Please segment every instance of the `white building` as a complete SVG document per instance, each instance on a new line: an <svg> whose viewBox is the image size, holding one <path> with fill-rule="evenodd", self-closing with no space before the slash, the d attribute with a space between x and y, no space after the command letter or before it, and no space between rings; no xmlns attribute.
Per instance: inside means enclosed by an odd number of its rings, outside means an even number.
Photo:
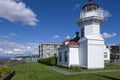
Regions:
<svg viewBox="0 0 120 80"><path fill-rule="evenodd" d="M88 0L90 1L85 5L83 6L82 11L80 14L80 16L78 20L78 25L79 25L81 29L80 34L81 32L81 39L79 40L78 32L76 35L76 38L69 40L65 41L65 43L60 49L59 47L58 53L59 51L58 58L58 65L62 66L69 67L72 65L76 65L89 69L100 68L104 68L104 60L109 60L110 58L110 52L108 48L107 49L104 43L104 39L101 37L100 32L100 26L104 21L104 14L103 12L99 10L99 8L98 4L93 3L92 0Z"/></svg>
<svg viewBox="0 0 120 80"><path fill-rule="evenodd" d="M110 61L110 50L111 48L109 46L105 45L104 48L104 61Z"/></svg>
<svg viewBox="0 0 120 80"><path fill-rule="evenodd" d="M39 54L40 58L46 58L50 57L57 56L58 52L58 48L62 45L57 43L53 43L47 42L49 43L43 43L40 45L39 46Z"/></svg>
<svg viewBox="0 0 120 80"><path fill-rule="evenodd" d="M63 46L58 49L58 65L62 66L69 67L72 65L79 65L79 43L77 41L79 40L78 31L76 34L76 38L72 39L68 39L64 42Z"/></svg>

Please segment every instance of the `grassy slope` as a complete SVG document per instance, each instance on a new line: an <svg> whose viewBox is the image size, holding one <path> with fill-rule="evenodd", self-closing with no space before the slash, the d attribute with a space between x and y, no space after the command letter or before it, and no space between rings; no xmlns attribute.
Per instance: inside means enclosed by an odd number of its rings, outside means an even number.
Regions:
<svg viewBox="0 0 120 80"><path fill-rule="evenodd" d="M16 75L11 79L14 80L108 80L108 79L98 76L91 74L86 74L74 75L70 75L68 76L60 74L49 69L44 65L38 63L34 63L30 62L30 63L23 64L10 67L10 68L15 70L16 71Z"/></svg>
<svg viewBox="0 0 120 80"><path fill-rule="evenodd" d="M56 66L53 67L60 69L71 72L90 72L99 71L103 70L101 71L108 70L120 70L120 63L114 62L112 63L105 63L105 67L106 65L105 69L91 69L89 70L78 67L76 67L73 69L74 68L70 69L72 68L68 68Z"/></svg>

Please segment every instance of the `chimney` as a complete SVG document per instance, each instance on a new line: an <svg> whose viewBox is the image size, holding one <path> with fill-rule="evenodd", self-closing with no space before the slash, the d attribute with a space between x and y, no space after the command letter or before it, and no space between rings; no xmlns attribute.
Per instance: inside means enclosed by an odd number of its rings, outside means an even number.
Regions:
<svg viewBox="0 0 120 80"><path fill-rule="evenodd" d="M76 37L75 38L70 41L73 41L78 42L80 38L79 36L79 32L76 32Z"/></svg>
<svg viewBox="0 0 120 80"><path fill-rule="evenodd" d="M76 37L79 37L79 32L76 32Z"/></svg>

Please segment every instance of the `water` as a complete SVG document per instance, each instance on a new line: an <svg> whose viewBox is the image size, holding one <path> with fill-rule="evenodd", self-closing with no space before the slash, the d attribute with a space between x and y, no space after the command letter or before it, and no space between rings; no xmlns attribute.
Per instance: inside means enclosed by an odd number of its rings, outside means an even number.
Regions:
<svg viewBox="0 0 120 80"><path fill-rule="evenodd" d="M11 58L12 57L6 56L0 56L0 60L6 60Z"/></svg>
<svg viewBox="0 0 120 80"><path fill-rule="evenodd" d="M3 59L7 60L5 59L9 59L13 57L14 57L14 55L8 54L0 54L0 59L5 60Z"/></svg>
<svg viewBox="0 0 120 80"><path fill-rule="evenodd" d="M33 57L38 55L28 54L30 55L22 54L0 54L0 61L5 60L9 60L10 58L14 58L18 57L22 58L26 61L38 61L36 60L40 58L38 57Z"/></svg>

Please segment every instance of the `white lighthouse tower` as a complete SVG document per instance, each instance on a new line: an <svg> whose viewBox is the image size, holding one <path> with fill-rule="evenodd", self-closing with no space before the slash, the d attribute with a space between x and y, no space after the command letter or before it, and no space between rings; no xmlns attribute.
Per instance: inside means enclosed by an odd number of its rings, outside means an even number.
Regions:
<svg viewBox="0 0 120 80"><path fill-rule="evenodd" d="M83 6L82 11L80 14L80 16L78 20L78 25L80 26L81 30L81 38L79 42L80 44L79 53L80 51L79 55L80 59L79 62L80 60L80 66L81 66L88 69L99 68L104 68L104 39L101 37L100 32L100 25L104 22L104 18L103 11L100 11L99 9L99 5L92 2L92 0L88 0L90 1L85 5Z"/></svg>

